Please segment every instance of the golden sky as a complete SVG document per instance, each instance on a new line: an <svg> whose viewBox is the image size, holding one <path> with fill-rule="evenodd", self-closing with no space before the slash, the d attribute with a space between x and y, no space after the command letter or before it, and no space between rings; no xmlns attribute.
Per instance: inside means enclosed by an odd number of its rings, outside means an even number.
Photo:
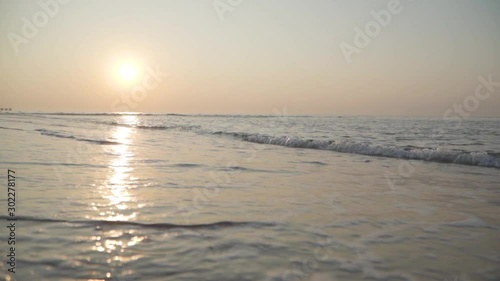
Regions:
<svg viewBox="0 0 500 281"><path fill-rule="evenodd" d="M462 106L472 116L500 117L500 1L445 0L441 1L381 0L372 1L346 0L279 1L275 0L186 0L153 1L43 0L38 1L0 0L0 106L29 111L84 112L132 111L143 112L242 114L271 114L286 107L289 114L335 115L390 115L441 116L450 109L457 113L455 106ZM480 78L491 81L488 86L481 82ZM475 94L478 87L480 95L481 99Z"/></svg>

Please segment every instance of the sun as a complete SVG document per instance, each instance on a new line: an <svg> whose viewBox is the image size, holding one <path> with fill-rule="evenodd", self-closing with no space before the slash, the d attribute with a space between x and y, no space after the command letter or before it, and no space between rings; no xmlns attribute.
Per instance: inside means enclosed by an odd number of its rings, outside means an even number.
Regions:
<svg viewBox="0 0 500 281"><path fill-rule="evenodd" d="M103 77L108 83L110 87L117 91L129 91L140 84L144 77L146 68L145 67L146 64L144 59L136 54L128 52L116 52L111 55L109 59L103 67Z"/></svg>
<svg viewBox="0 0 500 281"><path fill-rule="evenodd" d="M138 75L138 71L136 66L132 64L128 63L127 63L120 65L118 72L120 79L125 82L130 82L134 81L137 77Z"/></svg>

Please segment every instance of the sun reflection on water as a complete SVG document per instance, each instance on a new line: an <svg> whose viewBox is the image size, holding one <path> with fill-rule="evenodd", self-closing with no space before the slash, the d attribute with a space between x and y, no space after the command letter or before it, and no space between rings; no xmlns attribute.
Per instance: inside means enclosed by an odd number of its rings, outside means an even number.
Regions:
<svg viewBox="0 0 500 281"><path fill-rule="evenodd" d="M103 197L109 201L108 206L110 207L104 212L100 212L100 216L105 216L107 220L115 220L126 221L135 218L137 214L136 212L130 212L129 204L136 200L131 193L133 187L134 178L132 175L134 169L130 164L131 159L134 157L134 153L129 149L132 142L135 129L125 126L114 127L111 135L112 139L121 144L110 146L108 151L112 158L109 164L111 171L109 178L104 184ZM137 116L131 115L121 116L121 123L133 125L137 123Z"/></svg>
<svg viewBox="0 0 500 281"><path fill-rule="evenodd" d="M133 247L139 243L144 241L147 237L138 233L134 230L107 230L109 231L104 231L98 236L91 237L94 244L92 249L98 253L106 255L105 261L107 264L108 271L105 279L89 279L92 280L109 280L108 278L113 277L118 278L115 280L121 280L122 276L126 280L125 276L130 276L134 274L133 270L127 268L127 264L145 257L141 254L131 252L125 253L127 248Z"/></svg>
<svg viewBox="0 0 500 281"><path fill-rule="evenodd" d="M98 200L92 204L92 210L97 212L98 216L93 218L94 219L105 221L126 221L133 220L137 215L137 210L145 205L137 203L136 188L137 178L134 174L134 168L132 164L135 155L133 149L133 144L136 130L133 126L138 123L138 117L134 115L124 115L120 117L119 123L130 125L132 126L117 126L112 129L110 137L113 141L119 144L104 147L104 154L107 158L108 173L104 181L96 182L96 187L100 195ZM108 278L124 274L129 275L133 272L125 272L123 269L125 263L142 258L141 254L125 253L125 249L136 246L139 243L143 242L147 237L126 226L115 227L104 224L98 228L99 233L89 238L92 242L92 249L97 253L106 255L106 262L111 270L104 275L102 280L108 280Z"/></svg>

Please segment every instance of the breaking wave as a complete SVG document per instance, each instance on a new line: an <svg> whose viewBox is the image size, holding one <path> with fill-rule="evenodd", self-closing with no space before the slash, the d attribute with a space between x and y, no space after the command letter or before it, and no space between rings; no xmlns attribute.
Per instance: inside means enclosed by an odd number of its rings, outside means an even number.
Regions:
<svg viewBox="0 0 500 281"><path fill-rule="evenodd" d="M287 147L315 149L372 156L428 161L433 162L455 164L486 167L500 168L500 153L491 151L471 151L438 147L420 147L408 145L404 146L377 144L344 140L307 139L295 137L283 136L271 136L267 135L222 131L214 131L199 125L185 124L126 124L114 121L103 123L114 126L122 126L146 130L176 130L187 131L205 135L217 135L233 137L245 141L254 143L275 145ZM39 129L41 134L55 137L72 139L100 144L119 144L121 143L105 140L79 138L72 135L43 129Z"/></svg>
<svg viewBox="0 0 500 281"><path fill-rule="evenodd" d="M466 165L488 167L500 168L500 154L491 152L473 152L461 150L453 150L440 147L436 148L427 148L411 146L391 146L372 144L343 140L340 141L330 140L307 139L284 136L279 137L256 134L247 134L243 133L219 131L215 132L203 129L202 127L195 125L179 125L175 124L169 125L132 125L113 123L112 125L133 127L141 129L154 130L179 130L196 132L202 134L218 135L235 137L244 141L255 143L276 145L297 148L303 148L334 151L345 153L350 153L363 155L404 159L429 161L434 162Z"/></svg>
<svg viewBox="0 0 500 281"><path fill-rule="evenodd" d="M288 137L275 137L260 135L217 132L213 134L219 134L228 135L242 139L244 141L256 143L276 145L288 147L327 150L345 153L351 153L364 155L405 159L430 161L434 162L460 164L465 165L500 168L500 159L497 154L493 153L479 152L471 152L456 150L452 150L441 148L424 148L409 146L404 147L376 145L349 141L319 140Z"/></svg>

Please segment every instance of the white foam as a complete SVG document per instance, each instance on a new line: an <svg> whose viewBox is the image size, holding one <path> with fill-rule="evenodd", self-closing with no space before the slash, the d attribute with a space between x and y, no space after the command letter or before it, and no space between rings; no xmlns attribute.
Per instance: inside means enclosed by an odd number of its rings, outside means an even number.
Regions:
<svg viewBox="0 0 500 281"><path fill-rule="evenodd" d="M277 145L290 147L328 150L346 153L352 153L364 155L387 157L447 163L500 168L500 159L485 152L471 152L452 150L440 148L428 148L406 147L375 145L348 141L333 141L293 138L291 137L272 137L260 135L230 134L243 138L243 140L256 143Z"/></svg>
<svg viewBox="0 0 500 281"><path fill-rule="evenodd" d="M482 220L476 217L471 217L464 220L458 221L457 221L445 224L445 225L449 226L458 227L479 228L487 228L491 227L489 224Z"/></svg>

